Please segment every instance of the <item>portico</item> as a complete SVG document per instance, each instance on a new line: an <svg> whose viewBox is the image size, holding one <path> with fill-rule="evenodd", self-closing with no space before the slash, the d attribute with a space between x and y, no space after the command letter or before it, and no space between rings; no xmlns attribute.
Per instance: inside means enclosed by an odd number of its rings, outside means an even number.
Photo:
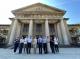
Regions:
<svg viewBox="0 0 80 59"><path fill-rule="evenodd" d="M11 29L9 33L10 33L9 37L9 41L8 39L9 43L8 44L12 45L15 38L17 37L26 36L26 35L29 36L43 36L44 35L48 37L56 35L59 39L59 44L64 45L69 45L70 44L69 40L70 38L68 34L67 26L66 21L68 18L63 18L63 17L65 13L65 11L52 7L49 6L41 3L37 3L26 7L20 8L22 9L13 10L12 13L16 16L13 18L9 18L12 20L12 24ZM48 40L49 42L49 39Z"/></svg>

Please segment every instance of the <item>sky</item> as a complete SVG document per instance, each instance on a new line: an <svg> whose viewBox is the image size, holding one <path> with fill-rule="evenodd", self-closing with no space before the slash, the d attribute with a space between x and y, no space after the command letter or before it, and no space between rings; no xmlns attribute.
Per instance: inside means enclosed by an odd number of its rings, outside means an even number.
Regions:
<svg viewBox="0 0 80 59"><path fill-rule="evenodd" d="M11 24L11 21L9 19L10 17L14 17L14 15L10 12L13 10L26 6L36 3L40 2L41 3L47 4L47 5L51 6L64 10L66 10L66 13L64 17L68 18L70 19L66 22L69 24L80 24L80 0L0 0L0 24Z"/></svg>

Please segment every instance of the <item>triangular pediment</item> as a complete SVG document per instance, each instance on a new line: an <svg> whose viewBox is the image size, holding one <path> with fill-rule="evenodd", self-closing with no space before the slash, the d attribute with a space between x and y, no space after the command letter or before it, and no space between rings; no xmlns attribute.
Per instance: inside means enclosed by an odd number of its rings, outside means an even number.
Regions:
<svg viewBox="0 0 80 59"><path fill-rule="evenodd" d="M31 8L25 9L21 10L23 11L54 11L50 9L42 6L36 6ZM55 9L54 12L56 11Z"/></svg>
<svg viewBox="0 0 80 59"><path fill-rule="evenodd" d="M18 9L11 11L15 14L21 12L46 12L55 13L53 12L58 13L63 13L64 15L65 11L57 8L53 7L40 3L35 3L37 4L33 4L29 6L28 6Z"/></svg>

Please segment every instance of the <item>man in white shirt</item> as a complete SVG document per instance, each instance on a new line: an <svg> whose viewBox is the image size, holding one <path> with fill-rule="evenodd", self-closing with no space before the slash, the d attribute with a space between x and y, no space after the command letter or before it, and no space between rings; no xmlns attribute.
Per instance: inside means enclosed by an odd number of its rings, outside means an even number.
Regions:
<svg viewBox="0 0 80 59"><path fill-rule="evenodd" d="M22 52L23 47L24 43L24 39L23 36L20 40L19 49L19 54L23 53Z"/></svg>
<svg viewBox="0 0 80 59"><path fill-rule="evenodd" d="M55 52L59 52L58 40L58 39L55 35L54 37L54 42L55 48Z"/></svg>
<svg viewBox="0 0 80 59"><path fill-rule="evenodd" d="M25 53L25 49L27 53L27 41L28 37L26 36L24 40L24 51Z"/></svg>
<svg viewBox="0 0 80 59"><path fill-rule="evenodd" d="M39 54L42 54L42 45L43 41L41 37L39 37L38 40L38 42Z"/></svg>
<svg viewBox="0 0 80 59"><path fill-rule="evenodd" d="M30 35L27 40L27 54L30 54L31 53L31 49L32 37Z"/></svg>
<svg viewBox="0 0 80 59"><path fill-rule="evenodd" d="M47 48L47 37L45 36L43 36L43 49L45 54L47 54L48 53Z"/></svg>

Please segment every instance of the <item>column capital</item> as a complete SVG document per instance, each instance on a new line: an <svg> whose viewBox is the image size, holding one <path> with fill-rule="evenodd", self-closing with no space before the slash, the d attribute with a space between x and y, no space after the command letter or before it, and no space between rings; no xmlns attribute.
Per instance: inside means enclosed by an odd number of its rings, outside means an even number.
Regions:
<svg viewBox="0 0 80 59"><path fill-rule="evenodd" d="M45 19L48 20L48 18Z"/></svg>

